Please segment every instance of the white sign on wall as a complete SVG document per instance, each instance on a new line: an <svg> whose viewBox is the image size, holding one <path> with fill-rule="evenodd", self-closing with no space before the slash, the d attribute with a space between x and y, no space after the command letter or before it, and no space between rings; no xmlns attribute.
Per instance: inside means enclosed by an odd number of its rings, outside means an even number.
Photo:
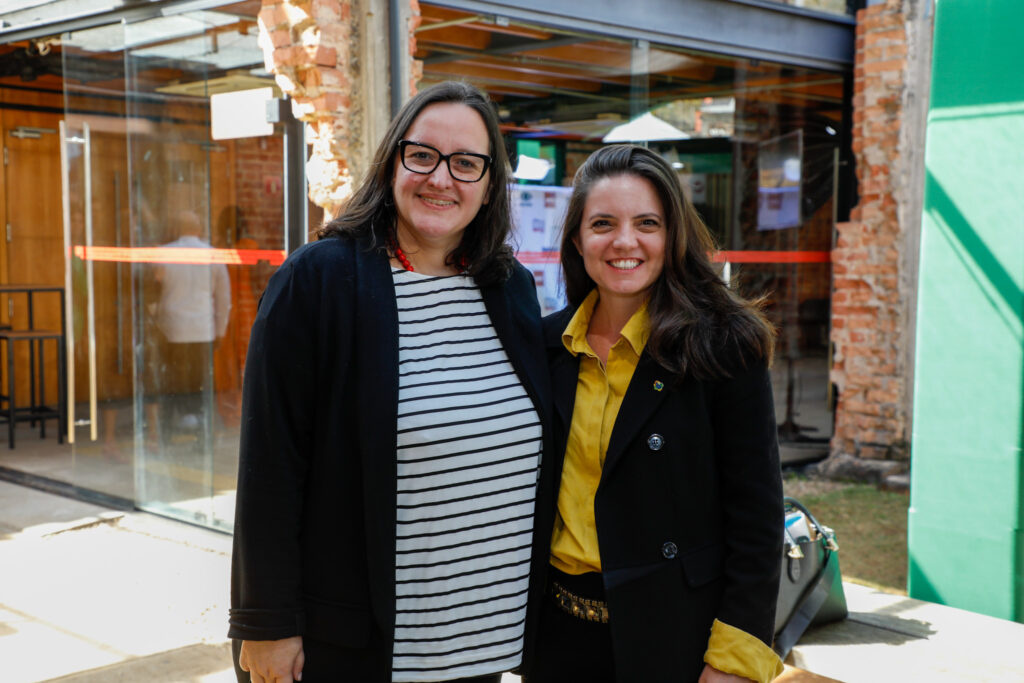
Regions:
<svg viewBox="0 0 1024 683"><path fill-rule="evenodd" d="M213 140L220 140L240 138L270 136L274 131L273 124L267 121L267 102L274 99L273 87L252 89L214 94L210 96L211 108L211 136Z"/></svg>

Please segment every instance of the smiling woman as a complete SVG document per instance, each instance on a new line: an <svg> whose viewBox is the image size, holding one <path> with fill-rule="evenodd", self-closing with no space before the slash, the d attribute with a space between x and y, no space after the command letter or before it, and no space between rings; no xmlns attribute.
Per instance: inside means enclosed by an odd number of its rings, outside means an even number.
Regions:
<svg viewBox="0 0 1024 683"><path fill-rule="evenodd" d="M713 243L666 160L646 148L621 144L596 151L577 172L565 222L561 254L570 306L543 321L556 407L554 459L561 478L555 506L537 511L537 528L553 528L546 578L550 598L541 609L536 656L527 662L527 683L644 681L769 682L782 668L771 648L782 528L781 480L768 366L774 333L756 305L735 295L712 268L708 255Z"/></svg>
<svg viewBox="0 0 1024 683"><path fill-rule="evenodd" d="M617 339L620 326L612 330L611 319L628 319L647 299L650 288L662 273L665 255L666 233L662 204L652 183L637 175L625 174L601 178L587 195L580 227L572 242L582 257L586 272L594 282L602 301L601 311L607 318L609 332ZM595 319L591 324L592 331L601 322ZM611 314L614 307L618 314Z"/></svg>
<svg viewBox="0 0 1024 683"><path fill-rule="evenodd" d="M458 264L448 261L448 256L462 240L462 233L479 211L490 191L487 175L489 143L486 125L478 112L462 103L435 103L423 109L406 133L406 139L398 144L402 164L395 164L392 184L397 217L394 251L401 250L420 272L436 275L450 275L458 271ZM458 171L452 172L453 160Z"/></svg>
<svg viewBox="0 0 1024 683"><path fill-rule="evenodd" d="M462 83L443 83L417 94L398 114L378 147L373 169L342 215L321 230L320 240L293 253L269 283L254 326L246 373L230 635L239 641L239 680L290 682L301 674L303 681L467 681L494 683L523 661L529 595L536 602L541 584L530 581L531 559L546 561L546 542L534 553L533 516L550 393L540 340L539 308L531 275L510 258L509 167L492 105L479 90Z"/></svg>

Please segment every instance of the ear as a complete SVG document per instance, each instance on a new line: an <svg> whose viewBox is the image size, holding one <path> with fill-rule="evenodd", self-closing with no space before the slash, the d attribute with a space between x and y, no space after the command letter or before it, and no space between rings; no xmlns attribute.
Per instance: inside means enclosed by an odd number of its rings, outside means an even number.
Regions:
<svg viewBox="0 0 1024 683"><path fill-rule="evenodd" d="M580 238L580 233L578 230L572 235L571 240L577 251L582 256L582 252Z"/></svg>

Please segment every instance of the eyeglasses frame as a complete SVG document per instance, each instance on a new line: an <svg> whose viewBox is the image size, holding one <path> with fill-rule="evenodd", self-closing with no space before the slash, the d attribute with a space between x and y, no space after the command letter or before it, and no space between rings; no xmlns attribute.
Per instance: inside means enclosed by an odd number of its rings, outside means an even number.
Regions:
<svg viewBox="0 0 1024 683"><path fill-rule="evenodd" d="M421 175L430 175L444 162L453 180L464 183L475 183L481 181L493 163L492 156L469 152L456 152L446 155L436 148L427 144L411 140L403 139L398 142L399 159L403 167L410 172ZM430 171L420 171L409 168L404 158L405 150L409 145L414 145L432 150L438 154L438 161ZM451 169L450 162L451 157L460 155L478 158L483 160L484 166L480 176L475 180L464 180L455 176Z"/></svg>

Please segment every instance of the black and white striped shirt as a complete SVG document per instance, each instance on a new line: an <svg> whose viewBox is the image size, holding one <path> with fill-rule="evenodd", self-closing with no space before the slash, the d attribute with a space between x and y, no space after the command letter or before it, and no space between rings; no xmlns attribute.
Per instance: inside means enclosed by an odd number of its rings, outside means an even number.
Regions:
<svg viewBox="0 0 1024 683"><path fill-rule="evenodd" d="M436 277L398 270L393 273L398 305L399 333L399 399L397 423L398 495L396 561L396 619L392 681L439 681L504 672L521 664L535 493L541 447L541 426L535 410L498 340L475 282L466 276Z"/></svg>

